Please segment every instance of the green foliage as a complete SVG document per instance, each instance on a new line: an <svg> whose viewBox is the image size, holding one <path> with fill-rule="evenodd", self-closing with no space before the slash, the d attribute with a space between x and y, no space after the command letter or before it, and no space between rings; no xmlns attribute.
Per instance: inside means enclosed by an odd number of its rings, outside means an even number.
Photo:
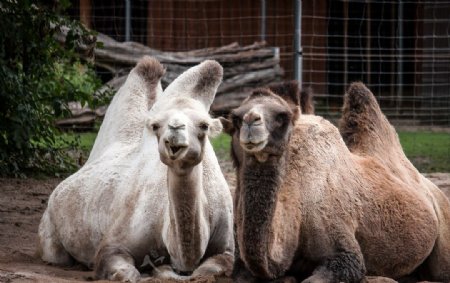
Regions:
<svg viewBox="0 0 450 283"><path fill-rule="evenodd" d="M399 131L398 134L404 151L406 155L413 163L420 172L450 172L450 133L435 133L419 131L411 132ZM230 146L231 139L229 135L222 133L218 136L211 139L212 145L219 160L230 160ZM92 148L97 134L93 132L77 134L71 133L63 135L66 140L80 140L81 149L85 151L86 157Z"/></svg>
<svg viewBox="0 0 450 283"><path fill-rule="evenodd" d="M92 148L94 144L97 134L96 132L85 132L83 133L67 133L63 134L63 140L68 141L72 141L74 142L79 141L78 145L80 149L86 152L86 155L88 155Z"/></svg>
<svg viewBox="0 0 450 283"><path fill-rule="evenodd" d="M219 159L231 161L230 149L231 147L231 138L229 135L222 132L222 133L218 135L218 136L211 139L210 140L216 154Z"/></svg>
<svg viewBox="0 0 450 283"><path fill-rule="evenodd" d="M5 0L0 5L0 64L0 175L22 175L31 172L62 172L73 170L74 164L67 154L67 148L75 145L74 141L65 141L55 128L54 120L68 114L67 103L74 100L92 104L92 93L101 84L89 66L83 65L75 54L74 49L84 37L92 36L83 26L60 15L68 5L69 1L57 1L50 4L46 1ZM63 29L68 30L64 46L56 40L55 35Z"/></svg>
<svg viewBox="0 0 450 283"><path fill-rule="evenodd" d="M418 132L399 132L399 137L405 153L414 165L422 172L450 172L450 133L424 132L416 131Z"/></svg>

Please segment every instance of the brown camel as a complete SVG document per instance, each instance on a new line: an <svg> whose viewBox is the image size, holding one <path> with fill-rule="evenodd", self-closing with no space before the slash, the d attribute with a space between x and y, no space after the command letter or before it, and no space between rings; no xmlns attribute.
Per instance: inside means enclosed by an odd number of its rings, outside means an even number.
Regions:
<svg viewBox="0 0 450 283"><path fill-rule="evenodd" d="M239 253L235 263L234 276L236 280L253 281L283 279L301 279L305 282L362 282L368 276L382 276L398 279L412 274L426 280L450 281L450 203L443 193L412 166L404 155L395 131L383 115L372 93L361 84L353 84L346 95L341 129L346 145L337 128L323 118L312 115L300 115L300 110L289 105L287 101L299 103L296 93L280 96L267 89L256 90L239 108L232 111L231 116L234 132L232 146L241 146L242 158L238 167L239 189L236 193L235 219L237 246Z"/></svg>

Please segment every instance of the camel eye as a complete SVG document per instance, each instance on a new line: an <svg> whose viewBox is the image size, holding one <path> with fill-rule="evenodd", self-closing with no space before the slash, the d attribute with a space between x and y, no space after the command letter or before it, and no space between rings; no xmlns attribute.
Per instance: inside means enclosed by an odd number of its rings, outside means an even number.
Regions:
<svg viewBox="0 0 450 283"><path fill-rule="evenodd" d="M155 132L159 130L160 126L161 125L154 123L156 124L152 124L152 130Z"/></svg>
<svg viewBox="0 0 450 283"><path fill-rule="evenodd" d="M281 113L279 113L276 117L276 121L281 125L283 125L289 118L287 113L283 112Z"/></svg>
<svg viewBox="0 0 450 283"><path fill-rule="evenodd" d="M238 129L241 127L242 121L240 117L238 116L233 116L232 120L233 122L234 127Z"/></svg>
<svg viewBox="0 0 450 283"><path fill-rule="evenodd" d="M201 130L206 131L209 129L209 125L208 124L204 122L205 123L200 123L200 125L199 126Z"/></svg>

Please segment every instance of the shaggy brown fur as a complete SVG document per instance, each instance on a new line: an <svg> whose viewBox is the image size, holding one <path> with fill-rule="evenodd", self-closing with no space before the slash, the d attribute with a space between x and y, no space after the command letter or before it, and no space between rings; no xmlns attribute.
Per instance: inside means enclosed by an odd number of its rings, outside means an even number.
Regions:
<svg viewBox="0 0 450 283"><path fill-rule="evenodd" d="M136 67L136 71L139 76L144 79L147 84L147 88L150 90L148 94L148 109L150 109L154 103L156 99L156 86L159 82L161 78L165 73L165 68L161 65L159 61L152 57L148 56L144 56L138 63Z"/></svg>
<svg viewBox="0 0 450 283"><path fill-rule="evenodd" d="M415 168L405 159L394 130L382 114L372 94L359 87L352 86L347 96L342 125L347 125L343 132L343 136L353 153L345 145L337 129L327 121L317 116L303 115L296 121L289 105L280 102L280 97L268 91L263 91L251 96L237 109L232 112L234 123L233 145L240 144L243 156L238 171L239 186L236 192L235 207L236 234L239 257L235 260L234 279L248 281L271 280L291 275L308 282L361 282L366 275L384 276L396 279L417 272L426 280L450 281L450 203L440 191L417 172L416 176L411 175ZM250 113L259 113L265 132L261 128L261 123L247 123L245 117ZM386 152L396 153L397 163L389 164L390 156L381 162ZM384 148L382 138L390 140L389 149ZM372 141L363 135L372 135L380 138ZM247 136L252 136L254 142L248 142ZM407 172L402 177L394 172Z"/></svg>
<svg viewBox="0 0 450 283"><path fill-rule="evenodd" d="M297 81L293 80L294 81L289 81L285 82L270 84L268 87L272 92L284 98L289 105L294 112L296 110L294 109L300 105L302 115L303 114L314 114L313 92L311 87L307 87L300 89Z"/></svg>
<svg viewBox="0 0 450 283"><path fill-rule="evenodd" d="M431 254L419 269L419 275L428 275L428 278L448 278L450 274L450 228L448 224L450 220L450 207L447 196L429 180L422 175L405 156L395 130L389 123L379 107L374 96L368 88L362 82L356 82L350 86L344 98L343 115L340 121L340 131L350 151L359 155L372 157L414 190L427 202L432 204L439 222L446 225L440 225L439 236L436 240L435 246Z"/></svg>
<svg viewBox="0 0 450 283"><path fill-rule="evenodd" d="M268 88L274 93L285 99L292 111L295 115L294 119L296 120L299 114L298 109L299 105L302 114L314 114L313 92L311 87L307 87L303 90L300 91L298 84L298 82L293 80L294 81L287 81L279 83L270 84ZM243 156L242 150L239 145L239 140L237 136L236 138L232 139L231 151L230 153L235 167L238 168ZM232 119L229 120L225 118L220 117L223 127L223 131L231 136L233 136L235 132Z"/></svg>

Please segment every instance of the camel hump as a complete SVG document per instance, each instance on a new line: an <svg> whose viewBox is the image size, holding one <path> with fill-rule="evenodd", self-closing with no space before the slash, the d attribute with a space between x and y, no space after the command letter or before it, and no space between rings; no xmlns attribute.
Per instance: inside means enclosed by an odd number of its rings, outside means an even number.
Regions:
<svg viewBox="0 0 450 283"><path fill-rule="evenodd" d="M348 89L345 95L344 100L344 110L352 111L358 113L368 112L371 111L381 113L380 108L373 93L361 82L353 82Z"/></svg>
<svg viewBox="0 0 450 283"><path fill-rule="evenodd" d="M198 70L197 80L194 86L194 91L197 92L202 93L212 88L215 88L221 83L223 75L223 69L221 65L217 61L211 60L206 60L200 64Z"/></svg>
<svg viewBox="0 0 450 283"><path fill-rule="evenodd" d="M135 68L136 69L136 73L150 85L154 85L158 84L161 78L165 73L165 70L161 63L156 59L152 57L148 56L145 56L141 59L140 59Z"/></svg>
<svg viewBox="0 0 450 283"><path fill-rule="evenodd" d="M165 90L161 99L164 97L172 98L181 97L189 97L202 103L208 111L214 99L217 90L223 78L223 68L219 63L213 60L205 60L200 64L189 69L176 78Z"/></svg>
<svg viewBox="0 0 450 283"><path fill-rule="evenodd" d="M394 128L390 124L382 112L378 103L372 92L361 82L354 82L349 87L344 97L344 102L342 112L342 116L339 122L339 129L344 140L347 145L352 152L357 152L372 155L371 153L378 154L373 151L386 146L394 147L401 150L397 135Z"/></svg>
<svg viewBox="0 0 450 283"><path fill-rule="evenodd" d="M310 86L303 88L302 89L300 93L300 102L301 110L303 114L309 114L313 115L315 112L313 100L314 94L313 95L313 90Z"/></svg>

